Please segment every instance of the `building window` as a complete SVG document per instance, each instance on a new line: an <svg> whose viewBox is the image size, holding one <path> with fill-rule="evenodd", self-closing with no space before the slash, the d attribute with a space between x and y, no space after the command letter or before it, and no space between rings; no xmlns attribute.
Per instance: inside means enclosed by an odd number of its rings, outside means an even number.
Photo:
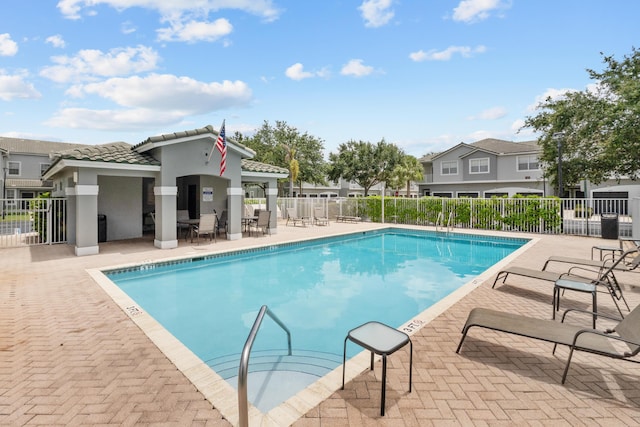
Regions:
<svg viewBox="0 0 640 427"><path fill-rule="evenodd" d="M16 196L16 190L14 189L6 189L5 192L5 196L7 200L5 202L7 206L11 206L12 207L16 205L16 200L15 202Z"/></svg>
<svg viewBox="0 0 640 427"><path fill-rule="evenodd" d="M9 161L8 164L8 170L7 172L8 176L20 176L21 163L19 162L13 161Z"/></svg>
<svg viewBox="0 0 640 427"><path fill-rule="evenodd" d="M49 168L50 164L51 163L40 163L40 175L42 176L47 169Z"/></svg>
<svg viewBox="0 0 640 427"><path fill-rule="evenodd" d="M537 155L527 155L523 156L517 156L517 171L524 171L539 170L539 165Z"/></svg>
<svg viewBox="0 0 640 427"><path fill-rule="evenodd" d="M457 195L458 198L478 198L479 196L480 195L476 192L458 192Z"/></svg>
<svg viewBox="0 0 640 427"><path fill-rule="evenodd" d="M477 159L469 159L469 173L472 174L489 173L489 158L481 158Z"/></svg>
<svg viewBox="0 0 640 427"><path fill-rule="evenodd" d="M441 164L441 174L444 175L456 175L458 174L457 165L457 161L443 161Z"/></svg>

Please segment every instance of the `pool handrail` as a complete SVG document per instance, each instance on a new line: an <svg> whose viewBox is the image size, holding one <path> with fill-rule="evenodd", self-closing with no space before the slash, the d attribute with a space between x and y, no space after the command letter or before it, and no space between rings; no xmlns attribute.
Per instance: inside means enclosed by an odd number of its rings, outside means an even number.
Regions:
<svg viewBox="0 0 640 427"><path fill-rule="evenodd" d="M444 216L442 212L439 212L436 221L435 225L436 231L440 231L440 227L445 228L444 220ZM446 231L449 232L452 227L451 223L453 219L453 211L450 211L448 217L446 224Z"/></svg>
<svg viewBox="0 0 640 427"><path fill-rule="evenodd" d="M288 355L292 356L291 335L289 330L283 322L264 304L261 308L251 329L246 342L242 350L238 374L238 397L239 427L248 427L248 401L247 392L248 368L251 349L255 340L265 314L269 315L287 334L288 344Z"/></svg>

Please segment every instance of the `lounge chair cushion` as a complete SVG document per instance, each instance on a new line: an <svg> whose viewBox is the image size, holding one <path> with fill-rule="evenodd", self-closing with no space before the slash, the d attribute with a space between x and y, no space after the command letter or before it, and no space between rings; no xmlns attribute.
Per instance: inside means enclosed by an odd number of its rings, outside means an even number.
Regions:
<svg viewBox="0 0 640 427"><path fill-rule="evenodd" d="M497 275L494 281L493 288L499 279L503 279L503 283L504 283L509 274L517 275L532 278L548 281L554 282L560 278L561 273L551 272L532 269L521 267L514 266L510 266L500 271Z"/></svg>
<svg viewBox="0 0 640 427"><path fill-rule="evenodd" d="M476 326L550 342L564 345L571 346L577 332L591 328L566 323L562 323L552 320L541 319L483 308L473 308L464 327L465 332L471 327ZM583 334L578 337L576 344L576 349L594 350L600 353L611 354L618 354L609 339L601 335Z"/></svg>

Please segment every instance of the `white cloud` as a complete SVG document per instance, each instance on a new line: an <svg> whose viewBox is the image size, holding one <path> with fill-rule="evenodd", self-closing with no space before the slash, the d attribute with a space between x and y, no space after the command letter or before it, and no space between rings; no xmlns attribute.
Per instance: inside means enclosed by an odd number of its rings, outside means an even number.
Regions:
<svg viewBox="0 0 640 427"><path fill-rule="evenodd" d="M501 107L495 107L482 111L479 115L469 117L469 120L494 120L499 119L506 116L507 112L505 108Z"/></svg>
<svg viewBox="0 0 640 427"><path fill-rule="evenodd" d="M224 9L234 9L260 16L267 21L275 21L282 12L274 6L272 0L145 0L60 0L56 6L67 19L80 19L83 11L87 14L96 14L91 8L96 6L103 5L119 10L123 10L128 8L139 7L158 11L163 18L173 17L185 14L198 14L202 16L207 16L209 12L214 12Z"/></svg>
<svg viewBox="0 0 640 427"><path fill-rule="evenodd" d="M366 27L380 27L387 24L394 16L394 11L390 9L394 0L365 0L358 9L361 11Z"/></svg>
<svg viewBox="0 0 640 427"><path fill-rule="evenodd" d="M318 77L329 77L329 71L326 67L318 71L310 72L304 70L304 66L300 63L296 63L286 69L285 74L288 77L293 80L299 81L307 78Z"/></svg>
<svg viewBox="0 0 640 427"><path fill-rule="evenodd" d="M173 22L169 28L163 28L157 30L159 40L164 41L184 41L188 42L203 41L214 41L231 33L233 28L229 21L223 18L219 18L213 22L199 21L190 21L185 23L181 22Z"/></svg>
<svg viewBox="0 0 640 427"><path fill-rule="evenodd" d="M44 42L48 43L57 48L64 48L65 46L65 42L61 35L57 34L49 37Z"/></svg>
<svg viewBox="0 0 640 427"><path fill-rule="evenodd" d="M0 69L0 100L7 101L11 101L15 99L34 99L41 98L41 94L36 90L33 84L26 82L25 79L27 76L26 72L12 75L6 74L4 70Z"/></svg>
<svg viewBox="0 0 640 427"><path fill-rule="evenodd" d="M67 82L91 80L100 77L110 77L124 75L152 70L156 68L159 58L158 53L151 48L143 46L138 47L116 48L106 53L99 50L81 50L74 57L64 56L58 56L52 57L52 61L58 65L46 67L41 71L40 75L56 82L63 83Z"/></svg>
<svg viewBox="0 0 640 427"><path fill-rule="evenodd" d="M525 138L529 140L537 139L538 135L533 128L525 128L525 119L517 119L512 123L511 127L511 131L515 134L522 138Z"/></svg>
<svg viewBox="0 0 640 427"><path fill-rule="evenodd" d="M155 110L143 109L99 110L94 110L79 108L67 108L62 110L44 123L49 126L56 127L83 129L89 129L109 131L134 131L145 130L152 126L161 127L178 123L185 117L178 112L159 112Z"/></svg>
<svg viewBox="0 0 640 427"><path fill-rule="evenodd" d="M365 76L370 74L374 71L373 67L363 65L363 60L359 59L353 59L343 66L341 70L341 74L350 76L359 77Z"/></svg>
<svg viewBox="0 0 640 427"><path fill-rule="evenodd" d="M527 107L527 111L532 112L536 111L539 105L545 102L549 98L555 100L561 98L566 94L570 92L575 92L575 89L560 89L548 88L545 92L540 95L536 96L534 102Z"/></svg>
<svg viewBox="0 0 640 427"><path fill-rule="evenodd" d="M12 40L9 33L0 34L0 56L14 56L18 51L18 46L16 42Z"/></svg>
<svg viewBox="0 0 640 427"><path fill-rule="evenodd" d="M451 59L454 54L459 54L463 57L470 57L476 54L486 52L486 46L480 45L474 48L467 46L451 46L442 51L437 51L433 49L426 52L422 50L409 54L410 59L416 62L420 62L428 60L433 61L447 61Z"/></svg>
<svg viewBox="0 0 640 427"><path fill-rule="evenodd" d="M124 34L129 34L133 33L137 31L137 27L131 22L130 21L126 21L121 24L121 32Z"/></svg>
<svg viewBox="0 0 640 427"><path fill-rule="evenodd" d="M93 95L113 101L122 109L107 109L67 108L60 111L46 122L49 126L107 130L118 130L122 131L139 130L179 123L192 114L204 114L227 108L248 105L252 97L251 89L242 81L228 81L207 83L197 81L187 77L154 74L147 77L112 78L103 82L73 86L66 94L78 97Z"/></svg>
<svg viewBox="0 0 640 427"><path fill-rule="evenodd" d="M501 0L462 0L456 8L454 8L453 21L472 22L480 21L488 18L491 12L497 9L502 9L510 7L510 4L502 2Z"/></svg>
<svg viewBox="0 0 640 427"><path fill-rule="evenodd" d="M188 77L182 77L166 74L153 74L146 77L133 76L126 78L114 78L101 82L72 87L67 93L74 96L96 95L103 98L111 100L121 106L133 108L141 108L162 111L174 111L184 115L191 114L201 114L225 108L248 105L253 94L247 84L241 81L228 81L207 83L198 81Z"/></svg>

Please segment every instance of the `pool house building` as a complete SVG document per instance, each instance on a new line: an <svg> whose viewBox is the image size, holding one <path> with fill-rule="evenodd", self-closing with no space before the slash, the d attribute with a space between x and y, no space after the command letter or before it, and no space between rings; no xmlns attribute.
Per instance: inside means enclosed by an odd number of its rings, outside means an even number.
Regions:
<svg viewBox="0 0 640 427"><path fill-rule="evenodd" d="M226 170L221 174L221 152L214 147L219 134L210 125L202 128L150 137L135 146L122 142L77 147L53 154L50 165L41 176L43 180L52 182L51 196L67 198L67 242L74 245L76 255L90 255L99 253L100 231L104 231L106 241L141 237L146 227L155 231L154 246L164 249L177 247L179 238L176 223L177 210L188 210L191 218L199 218L201 214L227 211L228 217L226 238L233 241L242 237L243 198L243 182L259 183L265 190L267 210L271 210L270 226L272 234L277 232L276 204L277 192L277 180L289 176L286 169L252 161L255 154L251 149L230 139L226 139ZM99 230L101 217L105 222L103 226L106 230Z"/></svg>

